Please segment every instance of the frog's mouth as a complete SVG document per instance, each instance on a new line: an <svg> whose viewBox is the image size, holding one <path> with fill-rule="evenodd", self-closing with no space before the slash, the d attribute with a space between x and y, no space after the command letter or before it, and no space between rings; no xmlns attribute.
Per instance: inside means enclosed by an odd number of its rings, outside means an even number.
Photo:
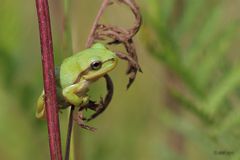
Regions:
<svg viewBox="0 0 240 160"><path fill-rule="evenodd" d="M103 62L102 65L101 69L97 70L91 70L85 75L83 75L83 79L90 81L90 80L93 81L98 79L102 77L106 74L112 70L116 67L118 60L117 62L117 58L112 58L110 59L109 59Z"/></svg>

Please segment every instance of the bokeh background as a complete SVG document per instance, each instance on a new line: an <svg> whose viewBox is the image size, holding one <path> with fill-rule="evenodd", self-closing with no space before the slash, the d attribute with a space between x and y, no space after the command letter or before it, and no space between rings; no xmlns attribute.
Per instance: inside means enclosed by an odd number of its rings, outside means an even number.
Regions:
<svg viewBox="0 0 240 160"><path fill-rule="evenodd" d="M240 107L240 56L239 52L240 34L240 18L239 14L240 0L137 0L142 12L144 23L139 33L135 39L139 56L139 60L143 69L144 73L138 75L135 83L127 92L126 87L127 79L125 75L126 63L120 62L118 68L111 73L115 86L115 91L112 103L106 111L97 119L88 124L99 129L96 133L77 129L75 133L79 160L200 160L204 159L219 160L240 160L240 154ZM43 86L38 27L35 6L35 1L23 0L19 1L11 0L1 0L0 11L0 160L38 160L49 159L48 141L46 123L35 119L35 104ZM72 31L72 46L74 53L83 49L93 21L101 2L100 0L91 1L87 0L72 0L70 7L69 17ZM73 54L64 52L63 37L63 11L64 5L63 1L52 0L50 4L55 58L56 65L60 65L64 58ZM127 7L115 5L108 9L103 19L103 22L129 27L133 24L133 17ZM104 83L101 81L92 87L91 95L97 99L104 94ZM67 118L67 111L60 114L62 145L65 143ZM120 46L114 49L123 50Z"/></svg>

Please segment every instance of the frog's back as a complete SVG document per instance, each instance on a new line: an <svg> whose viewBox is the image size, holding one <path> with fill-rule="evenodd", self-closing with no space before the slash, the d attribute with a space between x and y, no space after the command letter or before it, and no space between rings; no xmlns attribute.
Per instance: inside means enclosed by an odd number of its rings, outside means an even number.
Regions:
<svg viewBox="0 0 240 160"><path fill-rule="evenodd" d="M60 70L60 83L62 88L64 88L70 85L72 85L77 78L79 74L82 70L80 65L78 64L77 60L74 54L74 56L69 57L65 59L61 65Z"/></svg>

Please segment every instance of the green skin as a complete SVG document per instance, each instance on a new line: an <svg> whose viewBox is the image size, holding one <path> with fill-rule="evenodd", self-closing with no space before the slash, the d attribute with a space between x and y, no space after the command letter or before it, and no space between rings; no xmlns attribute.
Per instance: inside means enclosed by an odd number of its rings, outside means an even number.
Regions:
<svg viewBox="0 0 240 160"><path fill-rule="evenodd" d="M87 104L89 102L89 98L87 94L89 86L103 76L115 68L118 60L116 55L105 47L105 46L99 43L96 43L90 48L80 52L70 57L66 58L63 62L60 67L60 72L56 74L57 86L57 97L60 108L66 108L71 105L78 106ZM37 101L36 117L41 118L45 117L44 90ZM57 75L60 73L60 77Z"/></svg>

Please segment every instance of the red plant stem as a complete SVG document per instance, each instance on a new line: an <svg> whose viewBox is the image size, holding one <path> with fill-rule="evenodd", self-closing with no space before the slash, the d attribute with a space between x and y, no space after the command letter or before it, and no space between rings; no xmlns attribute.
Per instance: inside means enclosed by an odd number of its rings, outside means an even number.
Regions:
<svg viewBox="0 0 240 160"><path fill-rule="evenodd" d="M36 0L36 5L38 17L39 25L40 36L41 46L42 59L43 71L44 82L45 100L46 113L48 126L49 141L51 160L62 160L61 145L60 133L59 124L58 113L57 104L56 89L54 67L54 62L53 49L52 42L51 29L49 11L48 1L46 0Z"/></svg>

